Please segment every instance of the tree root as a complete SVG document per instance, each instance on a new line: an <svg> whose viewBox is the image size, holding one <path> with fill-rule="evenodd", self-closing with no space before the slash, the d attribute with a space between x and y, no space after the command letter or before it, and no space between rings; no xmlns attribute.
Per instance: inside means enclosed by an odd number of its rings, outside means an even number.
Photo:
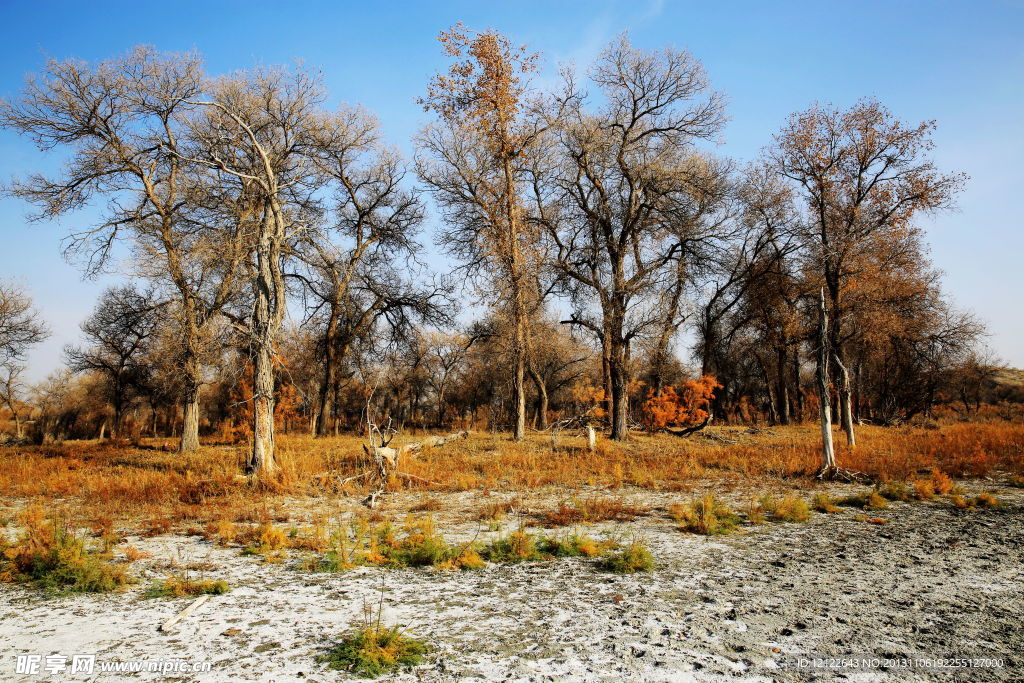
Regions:
<svg viewBox="0 0 1024 683"><path fill-rule="evenodd" d="M817 480L853 483L871 483L871 477L864 473L834 466L830 467L824 467L819 470L816 476Z"/></svg>

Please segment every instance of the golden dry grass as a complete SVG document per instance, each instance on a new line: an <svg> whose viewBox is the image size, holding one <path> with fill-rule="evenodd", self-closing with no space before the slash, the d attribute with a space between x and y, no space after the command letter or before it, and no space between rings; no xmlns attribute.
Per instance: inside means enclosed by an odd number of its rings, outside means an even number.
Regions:
<svg viewBox="0 0 1024 683"><path fill-rule="evenodd" d="M198 454L185 457L155 447L82 441L49 446L0 448L0 495L13 505L36 501L65 508L87 527L103 532L116 521L134 520L142 533L165 534L173 522L226 520L240 522L264 521L287 501L363 493L365 483L338 485L342 478L364 471L363 438L354 435L323 439L283 434L279 439L280 479L256 487L240 474L246 446L204 446ZM690 438L639 434L622 444L600 439L597 454L588 452L583 437L561 437L555 449L548 434L533 434L523 443L513 444L507 435L473 434L466 440L443 448L431 449L400 464L401 470L419 479L389 481L391 491L407 487L423 490L423 509L431 507L430 492L507 490L522 491L554 485L572 490L634 486L663 491L686 491L702 480L717 480L725 484L808 477L818 470L819 446L816 426L774 427L771 433L749 433L743 427L715 429L714 434L737 442L728 444L698 435ZM860 427L855 451L839 446L839 465L866 473L880 480L913 482L936 471L934 491L943 493L943 474L958 478L988 476L997 472L1024 475L1024 423L1000 421L948 424L937 429ZM396 438L394 447L420 437Z"/></svg>

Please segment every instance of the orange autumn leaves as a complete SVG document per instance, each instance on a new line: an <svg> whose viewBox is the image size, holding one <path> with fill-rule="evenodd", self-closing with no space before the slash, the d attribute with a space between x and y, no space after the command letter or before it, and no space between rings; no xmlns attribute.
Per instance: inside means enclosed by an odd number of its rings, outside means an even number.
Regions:
<svg viewBox="0 0 1024 683"><path fill-rule="evenodd" d="M722 387L713 376L705 376L698 379L684 382L679 390L672 386L665 387L659 396L649 390L647 399L641 405L641 421L648 430L654 431L670 427L690 427L701 423L707 418L710 402L714 397L714 391Z"/></svg>

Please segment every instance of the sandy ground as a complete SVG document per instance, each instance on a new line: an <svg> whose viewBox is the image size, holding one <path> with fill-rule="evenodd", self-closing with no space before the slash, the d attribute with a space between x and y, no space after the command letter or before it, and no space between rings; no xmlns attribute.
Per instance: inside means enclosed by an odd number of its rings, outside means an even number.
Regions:
<svg viewBox="0 0 1024 683"><path fill-rule="evenodd" d="M116 595L49 597L23 587L0 585L0 680L161 679L216 681L324 681L348 678L315 661L383 590L385 620L404 624L437 648L427 664L395 676L399 680L646 680L1021 680L1024 676L1024 628L1024 490L998 489L1004 510L959 511L946 502L894 504L877 514L890 522L879 526L856 520L852 510L836 515L816 514L808 524L770 524L727 537L705 538L676 531L671 520L657 514L619 525L595 525L587 533L637 534L647 541L659 564L653 574L621 576L601 572L588 560L567 560L458 573L423 570L360 569L340 574L309 574L295 570L293 563L263 564L233 548L216 548L200 538L179 536L129 539L155 557L135 563L144 584ZM211 663L209 673L55 675L17 676L17 654L93 654L105 662L180 660ZM143 599L140 594L149 580L167 575L167 560L210 565L207 577L228 579L234 590L210 600L169 634L157 627L191 601ZM934 669L919 661L914 668L793 668L811 655L887 658L999 658L1001 668ZM442 510L438 524L450 539L476 534L477 524L446 519ZM481 502L477 492L441 497L447 510L471 510ZM633 492L628 499L658 506L683 497ZM389 495L387 505L405 511L416 499Z"/></svg>

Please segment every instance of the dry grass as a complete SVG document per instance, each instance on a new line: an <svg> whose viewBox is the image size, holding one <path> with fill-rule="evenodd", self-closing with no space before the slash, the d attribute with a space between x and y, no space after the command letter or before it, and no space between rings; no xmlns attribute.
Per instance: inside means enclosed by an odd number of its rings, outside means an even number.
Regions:
<svg viewBox="0 0 1024 683"><path fill-rule="evenodd" d="M117 525L133 526L149 536L168 533L179 524L204 524L218 520L253 523L298 499L318 500L339 494L359 495L367 490L363 479L343 486L338 482L364 470L363 439L355 435L324 439L281 434L279 453L282 470L277 480L254 485L241 475L244 446L207 446L189 457L153 447L83 441L36 447L0 447L5 466L0 471L0 496L22 504L33 501L60 507L81 528L90 528L100 535ZM390 481L390 490L409 487L424 491L418 510L434 510L433 493L470 490L493 491L525 491L553 485L574 490L636 486L661 491L686 491L702 480L715 479L731 485L741 480L757 484L810 476L819 468L819 439L813 425L773 428L771 433L748 434L743 428L717 428L715 433L738 442L730 445L696 435L685 440L673 436L638 434L623 444L600 439L600 453L590 454L582 437L563 437L557 451L552 451L550 438L537 433L521 443L512 443L506 435L478 434L449 447L432 449L401 464L401 470L424 481ZM927 497L927 487L917 483L928 478L936 495L952 492L951 478L976 477L1004 471L1010 477L1024 477L1024 423L992 420L983 422L946 424L938 429L861 427L855 452L839 447L838 464L887 482L908 482L912 497ZM544 515L544 523L567 524L603 519L622 520L641 513L614 496L580 498ZM497 520L514 508L511 503L484 504L480 517ZM402 434L393 446L422 437ZM228 536L212 529L214 537Z"/></svg>

